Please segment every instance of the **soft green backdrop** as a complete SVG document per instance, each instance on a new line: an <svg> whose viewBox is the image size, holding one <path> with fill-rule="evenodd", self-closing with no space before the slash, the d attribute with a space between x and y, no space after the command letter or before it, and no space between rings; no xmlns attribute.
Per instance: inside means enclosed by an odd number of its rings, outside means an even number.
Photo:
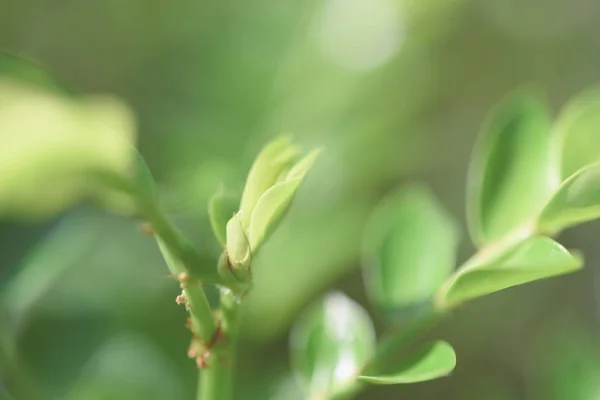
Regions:
<svg viewBox="0 0 600 400"><path fill-rule="evenodd" d="M307 147L324 146L325 152L301 189L289 216L256 261L256 287L244 312L242 358L236 390L238 399L264 399L286 391L288 329L293 317L317 295L333 285L363 303L365 298L358 269L360 240L367 214L382 196L410 181L424 180L464 225L465 176L469 153L486 112L505 93L524 83L534 83L546 94L554 112L573 94L600 81L600 3L590 0L340 0L308 1L90 0L0 0L0 50L38 60L70 87L85 92L109 92L126 100L138 116L141 152L147 159L176 221L206 250L207 262L214 262L219 250L211 235L205 211L207 199L222 182L232 194L238 194L254 154L270 136L289 131ZM186 313L173 302L177 289L151 240L140 234L137 224L82 206L47 224L26 224L5 219L0 225L0 297L21 311L22 319L9 322L18 335L16 346L33 382L50 399L191 399L196 377L193 362L185 357L189 336L183 325ZM435 335L453 343L460 358L452 378L404 387L375 388L362 395L366 399L593 399L600 389L592 378L600 366L598 322L599 223L593 223L564 233L563 242L584 251L588 262L582 273L519 287L482 299L457 312ZM16 279L34 282L25 298L13 298L5 288ZM461 261L474 250L465 238L461 248Z"/></svg>

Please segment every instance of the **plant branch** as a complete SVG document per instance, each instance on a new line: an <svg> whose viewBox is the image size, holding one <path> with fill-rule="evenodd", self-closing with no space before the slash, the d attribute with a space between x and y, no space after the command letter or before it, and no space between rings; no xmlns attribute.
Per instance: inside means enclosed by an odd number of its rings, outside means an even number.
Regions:
<svg viewBox="0 0 600 400"><path fill-rule="evenodd" d="M227 400L231 398L233 390L233 377L236 366L236 357L241 301L230 289L221 288L220 302L221 306L220 313L220 328L222 337L220 343L217 344L211 356L209 365L201 371L200 384L198 388L197 397L198 400Z"/></svg>

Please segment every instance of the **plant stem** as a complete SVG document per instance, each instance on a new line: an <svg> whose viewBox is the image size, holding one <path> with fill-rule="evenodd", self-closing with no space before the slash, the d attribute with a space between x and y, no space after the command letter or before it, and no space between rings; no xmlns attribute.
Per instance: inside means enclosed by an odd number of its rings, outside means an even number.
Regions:
<svg viewBox="0 0 600 400"><path fill-rule="evenodd" d="M209 364L201 373L200 382L197 394L197 400L227 400L231 399L233 391L233 377L236 366L237 338L238 334L240 307L240 301L231 290L222 288L220 297L221 303L221 323L220 328L223 336L220 343L218 343L210 359Z"/></svg>
<svg viewBox="0 0 600 400"><path fill-rule="evenodd" d="M173 256L180 260L187 272L207 283L220 283L221 281L216 268L210 267L205 263L203 258L197 251L171 224L155 204L144 206L144 215L147 219L156 235L158 236Z"/></svg>

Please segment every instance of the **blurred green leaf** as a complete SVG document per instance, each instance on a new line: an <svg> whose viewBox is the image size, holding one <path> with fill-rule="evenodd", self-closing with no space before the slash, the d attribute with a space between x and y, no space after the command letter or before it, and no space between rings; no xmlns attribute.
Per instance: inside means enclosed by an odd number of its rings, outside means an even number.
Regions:
<svg viewBox="0 0 600 400"><path fill-rule="evenodd" d="M184 399L183 385L170 359L155 345L143 337L123 334L112 338L97 349L80 371L78 378L66 397L70 400L138 399L143 400L154 399L158 400L167 399Z"/></svg>
<svg viewBox="0 0 600 400"><path fill-rule="evenodd" d="M399 357L395 363L373 373L366 375L361 375L359 379L365 382L382 385L401 384L407 384L431 380L446 376L455 368L456 362L456 355L452 346L447 343L442 341L434 342L422 346L405 357Z"/></svg>
<svg viewBox="0 0 600 400"><path fill-rule="evenodd" d="M580 223L596 219L600 217L600 163L596 163L581 170L566 180L559 188L544 208L538 219L538 227L542 232L553 233Z"/></svg>
<svg viewBox="0 0 600 400"><path fill-rule="evenodd" d="M549 150L550 126L549 117L543 103L537 97L522 91L513 94L495 107L485 125L473 155L469 169L469 182L467 211L472 238L479 246L499 238L522 225L540 210L555 188L551 175Z"/></svg>
<svg viewBox="0 0 600 400"><path fill-rule="evenodd" d="M243 227L246 229L250 226L252 217L255 207L266 191L276 183L281 174L286 172L292 161L298 154L298 148L292 144L290 136L282 136L273 140L264 146L250 170L242 196L240 208Z"/></svg>
<svg viewBox="0 0 600 400"><path fill-rule="evenodd" d="M518 388L511 376L506 376L499 371L489 371L481 370L476 373L472 374L468 384L458 385L454 398L458 400L513 400L520 399Z"/></svg>
<svg viewBox="0 0 600 400"><path fill-rule="evenodd" d="M77 212L63 218L28 255L21 264L16 275L4 287L1 299L3 306L7 308L10 314L18 318L23 318L27 312L31 310L57 282L61 281L69 270L84 260L89 251L93 249L105 227L100 216L84 212Z"/></svg>
<svg viewBox="0 0 600 400"><path fill-rule="evenodd" d="M547 237L532 237L514 246L508 246L492 255L482 253L468 261L463 268L459 269L442 289L437 299L438 305L444 307L457 305L465 301L479 297L514 286L574 271L582 267L582 260L579 256L570 254L563 246Z"/></svg>
<svg viewBox="0 0 600 400"><path fill-rule="evenodd" d="M600 87L594 87L583 92L570 101L561 113L554 127L560 160L560 167L561 181L568 178L582 168L590 164L600 161Z"/></svg>
<svg viewBox="0 0 600 400"><path fill-rule="evenodd" d="M230 220L237 210L237 206L232 199L226 196L223 190L218 190L210 199L208 205L208 213L211 226L214 234L219 243L225 248L227 237L226 230L227 222Z"/></svg>
<svg viewBox="0 0 600 400"><path fill-rule="evenodd" d="M457 225L428 188L412 187L393 195L378 206L370 221L365 238L363 270L367 291L372 301L384 310L397 309L403 307L421 304L429 300L451 273L455 265L459 234Z"/></svg>
<svg viewBox="0 0 600 400"><path fill-rule="evenodd" d="M0 214L15 214L31 217L44 217L64 209L83 197L94 193L97 188L96 174L111 174L126 175L131 165L132 158L131 145L135 137L135 133L132 115L124 105L115 99L104 97L89 97L78 102L46 93L14 81L0 80L0 179Z"/></svg>
<svg viewBox="0 0 600 400"><path fill-rule="evenodd" d="M352 386L361 370L373 352L375 343L374 331L368 314L356 303L341 293L335 292L329 294L299 319L293 328L291 336L291 356L294 369L312 395L327 397L344 391Z"/></svg>
<svg viewBox="0 0 600 400"><path fill-rule="evenodd" d="M600 352L595 337L577 322L564 320L557 323L555 322L544 330L540 340L536 340L531 374L532 378L533 398L539 400L597 400L600 392L600 383L598 379L600 372Z"/></svg>

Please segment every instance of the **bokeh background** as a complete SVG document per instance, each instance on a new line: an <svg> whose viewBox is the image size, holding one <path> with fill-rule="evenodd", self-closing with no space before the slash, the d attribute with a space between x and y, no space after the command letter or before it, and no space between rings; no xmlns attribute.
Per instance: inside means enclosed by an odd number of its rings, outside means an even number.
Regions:
<svg viewBox="0 0 600 400"><path fill-rule="evenodd" d="M426 181L464 226L465 179L469 154L485 114L500 97L524 83L534 84L544 93L554 113L574 94L600 80L600 2L593 0L329 0L286 1L106 0L0 0L0 50L39 61L70 87L85 93L108 92L125 100L135 112L139 122L139 146L158 181L164 200L173 206L172 217L202 248L208 262L215 262L219 251L207 225L206 200L222 183L232 195L239 194L254 154L269 137L289 131L306 147L323 146L326 151L300 190L289 216L255 262L256 287L245 306L236 399L295 398L288 377L287 335L293 318L317 296L330 288L341 289L367 307L359 270L359 247L366 217L384 195L411 181ZM5 218L0 224L0 298L13 317L0 319L3 329L15 335L2 340L18 357L0 365L0 397L8 399L1 382L19 378L41 399L192 399L197 376L193 361L185 357L190 335L184 327L185 311L173 302L178 290L152 241L140 233L137 224L82 204L51 221L31 224ZM592 223L565 232L562 242L583 251L588 262L581 273L526 285L483 298L460 310L434 333L455 345L460 362L451 378L416 385L369 389L361 399L591 400L600 398L600 290L600 223ZM474 250L465 234L459 259L463 260ZM382 318L369 307L379 327ZM17 377L10 373L17 363L20 371Z"/></svg>

